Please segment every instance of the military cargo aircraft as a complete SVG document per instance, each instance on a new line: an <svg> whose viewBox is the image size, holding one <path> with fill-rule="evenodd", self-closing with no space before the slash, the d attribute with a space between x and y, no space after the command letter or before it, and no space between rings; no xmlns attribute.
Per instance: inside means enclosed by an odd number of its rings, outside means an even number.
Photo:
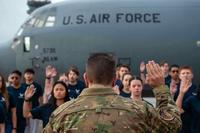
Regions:
<svg viewBox="0 0 200 133"><path fill-rule="evenodd" d="M112 54L116 57L118 64L129 64L134 74L139 74L139 65L141 61L154 60L158 62L165 59L170 64L189 65L193 67L195 76L195 82L200 79L200 63L199 59L200 55L200 19L199 15L200 11L200 1L196 0L67 0L62 2L49 4L35 10L22 25L16 34L9 47L7 45L1 48L1 64L1 72L10 72L11 69L16 68L20 70L23 70L28 67L33 67L36 71L37 75L36 76L40 81L44 81L44 73L45 67L49 64L54 65L59 72L65 72L70 65L75 65L79 68L81 72L84 72L86 59L91 53L100 52L104 52Z"/></svg>

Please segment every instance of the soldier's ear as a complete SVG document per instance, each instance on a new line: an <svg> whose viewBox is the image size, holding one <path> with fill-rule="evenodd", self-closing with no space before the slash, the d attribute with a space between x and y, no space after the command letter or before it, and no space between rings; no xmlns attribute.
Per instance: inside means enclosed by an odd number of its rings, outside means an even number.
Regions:
<svg viewBox="0 0 200 133"><path fill-rule="evenodd" d="M85 84L87 88L89 83L88 82L88 78L86 72L83 74L83 76L85 83Z"/></svg>

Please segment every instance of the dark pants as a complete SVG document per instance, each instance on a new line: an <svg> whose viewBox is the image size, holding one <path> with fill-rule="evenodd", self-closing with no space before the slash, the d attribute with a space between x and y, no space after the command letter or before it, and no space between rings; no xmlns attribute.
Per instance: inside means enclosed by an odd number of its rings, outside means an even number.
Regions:
<svg viewBox="0 0 200 133"><path fill-rule="evenodd" d="M5 133L12 133L12 125L10 125L6 124L5 131Z"/></svg>
<svg viewBox="0 0 200 133"><path fill-rule="evenodd" d="M20 124L17 123L17 133L24 133L26 125L25 123L20 123L22 124L18 123Z"/></svg>

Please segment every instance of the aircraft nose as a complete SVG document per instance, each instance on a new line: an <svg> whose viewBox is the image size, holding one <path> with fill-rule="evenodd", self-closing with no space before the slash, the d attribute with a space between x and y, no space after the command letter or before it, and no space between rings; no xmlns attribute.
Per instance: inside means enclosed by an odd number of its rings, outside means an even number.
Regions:
<svg viewBox="0 0 200 133"><path fill-rule="evenodd" d="M18 37L15 37L12 42L11 47L14 51L17 46L18 45L22 42L21 41Z"/></svg>
<svg viewBox="0 0 200 133"><path fill-rule="evenodd" d="M15 56L16 57L15 53L11 48L11 43L10 41L5 43L0 44L0 72L4 77L8 75L7 74L14 70L15 68L16 70L16 60Z"/></svg>

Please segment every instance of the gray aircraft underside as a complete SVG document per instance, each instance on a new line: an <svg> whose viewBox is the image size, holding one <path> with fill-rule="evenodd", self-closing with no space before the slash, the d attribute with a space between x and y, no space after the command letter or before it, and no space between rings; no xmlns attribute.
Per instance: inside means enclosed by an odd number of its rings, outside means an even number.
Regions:
<svg viewBox="0 0 200 133"><path fill-rule="evenodd" d="M193 1L189 0L185 1L178 0L174 1L170 0L109 0L106 1L98 0L68 0L63 2L48 5L40 8L33 12L20 29L13 40L12 45L13 50L16 54L15 61L7 61L21 70L23 70L28 67L33 67L36 71L39 82L43 82L45 73L44 74L45 67L49 64L54 65L57 69L59 73L63 73L71 65L77 65L80 71L83 73L85 68L85 62L87 58L91 53L100 52L106 52L115 55L118 63L130 64L133 74L138 75L139 73L139 65L141 61L154 60L158 62L165 60L171 64L188 65L192 66L194 70L195 82L200 81L200 63L198 58L200 57L200 1ZM1 66L4 72L8 72L6 67Z"/></svg>

